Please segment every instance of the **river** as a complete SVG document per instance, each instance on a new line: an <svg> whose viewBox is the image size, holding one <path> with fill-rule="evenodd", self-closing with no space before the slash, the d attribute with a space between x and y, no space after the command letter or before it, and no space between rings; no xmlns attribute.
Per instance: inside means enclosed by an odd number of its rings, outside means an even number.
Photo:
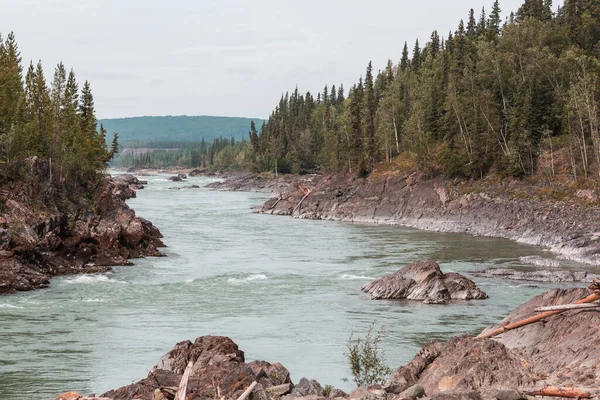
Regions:
<svg viewBox="0 0 600 400"><path fill-rule="evenodd" d="M168 187L196 184L203 186L215 179L200 177L178 184L166 180L166 175L148 176L149 184L128 202L137 214L152 221L165 235L167 257L135 260L135 266L117 267L110 274L55 277L49 289L0 297L0 400L54 399L58 393L69 390L99 394L143 378L158 359L180 341L204 335L228 335L245 351L247 360L261 359L286 365L296 382L303 376L349 390L353 384L342 382L342 378L351 378L344 352L349 335L363 336L372 323L386 331L381 345L392 368L409 361L423 344L432 339L446 339L457 334L478 332L486 326L501 320L512 308L557 284L529 284L485 278L473 278L491 299L438 306L413 302L373 301L359 289L366 282L422 258L436 259L445 271L464 272L475 268L494 267L535 268L519 262L520 256L554 257L545 250L504 240L418 231L406 228L304 220L256 214L251 208L265 201L267 194L212 191L204 188L172 190ZM570 263L570 268L590 268Z"/></svg>

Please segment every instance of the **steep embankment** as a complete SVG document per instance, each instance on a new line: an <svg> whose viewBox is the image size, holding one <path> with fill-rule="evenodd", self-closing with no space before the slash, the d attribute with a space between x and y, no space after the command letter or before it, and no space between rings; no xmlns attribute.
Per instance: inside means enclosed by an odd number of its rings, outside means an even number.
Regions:
<svg viewBox="0 0 600 400"><path fill-rule="evenodd" d="M75 199L64 191L51 186L45 187L39 193L41 177L48 176L48 165L35 158L26 161L28 172L35 180L5 180L0 187L0 202L2 206L0 218L0 295L46 287L52 276L69 274L103 272L110 270L109 266L129 264L129 259L147 256L161 256L157 248L163 246L160 231L148 221L137 217L124 201L135 196L134 187L137 180L132 176L102 179L97 186L86 190L88 197Z"/></svg>
<svg viewBox="0 0 600 400"><path fill-rule="evenodd" d="M569 200L555 200L536 195L531 188L517 182L470 186L442 179L426 179L420 173L374 174L367 178L358 178L349 174L339 174L331 176L310 176L293 184L291 188L282 190L282 194L266 202L260 212L281 215L291 215L297 218L335 220L364 223L395 224L435 231L465 233L482 236L506 238L529 244L547 247L567 258L592 264L600 264L600 208L594 199L597 194L592 192L583 192L588 198L574 196ZM242 182L232 181L219 186L226 189L251 189L247 175Z"/></svg>

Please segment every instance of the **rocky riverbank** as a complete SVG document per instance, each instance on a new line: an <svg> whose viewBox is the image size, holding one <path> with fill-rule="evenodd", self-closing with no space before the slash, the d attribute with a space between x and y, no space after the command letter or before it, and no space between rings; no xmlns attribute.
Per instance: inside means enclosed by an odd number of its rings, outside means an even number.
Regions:
<svg viewBox="0 0 600 400"><path fill-rule="evenodd" d="M506 238L533 245L545 247L569 259L600 266L600 209L593 191L558 200L542 196L516 181L502 183L497 182L475 186L439 178L427 179L417 172L396 173L375 173L366 178L360 178L350 174L339 174L331 176L281 177L273 180L250 174L239 175L227 181L209 185L214 188L228 190L257 190L273 193L274 197L268 201L260 208L260 212L278 215L289 215L298 218L347 221L360 223L393 224L433 231L463 233L480 236Z"/></svg>
<svg viewBox="0 0 600 400"><path fill-rule="evenodd" d="M254 382L251 399L259 400L276 399L293 400L297 399L310 400L340 399L361 400L413 400L417 398L457 400L500 399L528 399L528 395L550 387L575 390L583 397L600 398L600 337L596 329L600 324L600 313L595 309L565 311L565 312L502 334L491 339L462 336L453 338L446 343L428 342L408 364L396 368L383 385L357 388L349 394L305 377L294 384L290 378L290 372L282 364L263 361L246 362L244 354L232 340L226 337L212 336L199 337L193 342L187 341L179 343L159 360L144 380L105 393L101 397L112 400L160 400L173 399L186 369L189 373L186 395L187 400L212 399L236 399ZM587 289L553 290L535 297L512 312L499 324L487 328L483 333L536 314L535 309L541 306L569 304L597 292L600 287L596 284ZM79 394L59 395L57 399L82 399Z"/></svg>
<svg viewBox="0 0 600 400"><path fill-rule="evenodd" d="M150 222L138 216L124 201L135 196L135 190L143 187L143 183L131 175L125 175L104 179L96 186L87 190L88 197L82 196L77 199L70 198L69 194L54 187L45 187L38 184L48 173L48 165L34 158L27 161L30 174L39 178L29 183L6 179L0 186L0 200L2 211L0 219L0 295L48 287L51 276L71 274L107 272L111 266L130 264L130 259L149 256L162 256L158 249L163 246L161 232ZM44 191L38 192L41 186Z"/></svg>

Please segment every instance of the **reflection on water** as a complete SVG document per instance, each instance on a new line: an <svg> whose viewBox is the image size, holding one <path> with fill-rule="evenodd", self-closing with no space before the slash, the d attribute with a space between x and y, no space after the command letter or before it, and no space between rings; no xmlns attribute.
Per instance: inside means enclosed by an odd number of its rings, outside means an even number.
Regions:
<svg viewBox="0 0 600 400"><path fill-rule="evenodd" d="M445 271L463 272L476 268L503 267L523 267L518 258L524 256L552 257L546 251L504 240L425 232L389 226L363 226L331 222L299 220L255 214L250 209L266 199L264 194L217 192L201 189L167 190L176 183L167 181L165 176L155 176L130 204L140 215L154 222L164 233L168 257L137 260L134 267L118 267L108 274L54 278L50 289L0 298L0 399L53 399L57 393L68 390L99 394L142 378L157 360L179 341L209 334L230 336L245 351L247 359L279 361L289 368L295 381L304 376L347 389L351 385L340 381L349 374L343 352L351 330L362 336L373 321L387 330L382 345L393 368L411 359L421 346L431 339L444 340L455 334L474 333L504 317L515 306L555 285L540 284L532 288L519 283L494 279L474 278L491 299L440 306L402 301L371 301L359 288L371 279L396 270L405 264L424 258L437 259ZM184 185L209 183L208 178L191 178Z"/></svg>

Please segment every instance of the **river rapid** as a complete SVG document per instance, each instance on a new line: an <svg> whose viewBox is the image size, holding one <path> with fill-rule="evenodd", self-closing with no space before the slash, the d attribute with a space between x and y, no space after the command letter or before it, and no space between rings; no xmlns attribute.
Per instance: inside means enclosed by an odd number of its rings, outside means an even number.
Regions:
<svg viewBox="0 0 600 400"><path fill-rule="evenodd" d="M215 180L200 176L181 183L169 182L166 175L142 177L150 183L128 202L138 215L152 221L164 235L166 257L134 260L135 266L117 267L109 274L55 277L49 289L0 297L0 400L54 399L58 393L69 390L99 394L144 378L153 365L178 342L204 335L229 335L245 352L246 358L280 362L290 370L295 383L303 376L347 390L353 385L342 378L351 378L344 352L350 333L362 337L372 323L386 331L381 344L393 369L410 360L423 344L432 339L444 340L458 334L474 333L502 319L508 312L534 295L565 284L535 284L469 276L491 297L487 300L460 302L442 306L400 301L374 301L360 291L361 285L414 261L430 257L439 262L444 272L500 267L535 270L519 258L530 256L554 258L548 251L506 240L427 232L399 227L358 225L334 222L299 220L254 213L251 209L267 200L266 194L181 188L193 184L202 186ZM561 269L591 270L589 266L561 261Z"/></svg>

